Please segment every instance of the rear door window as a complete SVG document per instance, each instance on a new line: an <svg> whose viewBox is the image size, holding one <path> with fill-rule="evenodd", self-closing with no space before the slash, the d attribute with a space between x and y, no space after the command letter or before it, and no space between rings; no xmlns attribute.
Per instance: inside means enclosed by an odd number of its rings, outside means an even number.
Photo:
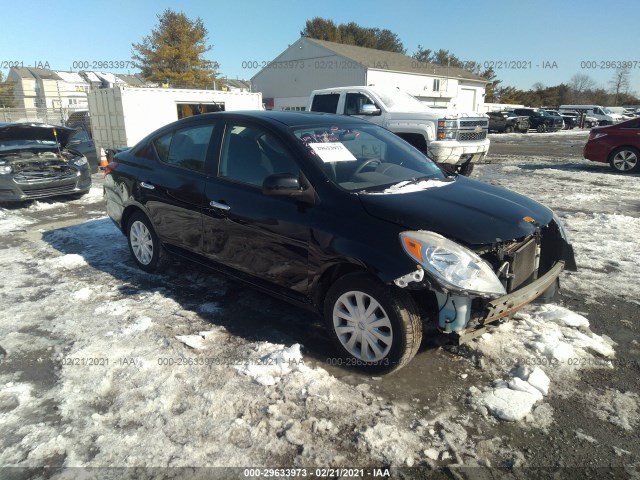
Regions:
<svg viewBox="0 0 640 480"><path fill-rule="evenodd" d="M192 126L173 131L156 138L153 142L158 158L163 163L177 167L202 172L205 168L206 158L210 140L212 136L214 128L214 124L207 124L205 125Z"/></svg>

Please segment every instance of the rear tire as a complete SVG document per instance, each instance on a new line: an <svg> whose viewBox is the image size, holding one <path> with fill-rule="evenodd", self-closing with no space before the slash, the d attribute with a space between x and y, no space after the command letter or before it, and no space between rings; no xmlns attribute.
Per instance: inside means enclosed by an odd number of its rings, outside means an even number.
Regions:
<svg viewBox="0 0 640 480"><path fill-rule="evenodd" d="M640 151L632 147L619 147L612 152L609 156L609 162L610 166L614 171L627 174L630 173L637 173L640 169Z"/></svg>
<svg viewBox="0 0 640 480"><path fill-rule="evenodd" d="M132 214L127 226L127 236L129 248L133 258L138 267L147 272L152 273L159 273L167 268L169 261L168 254L162 245L148 217L139 211Z"/></svg>
<svg viewBox="0 0 640 480"><path fill-rule="evenodd" d="M403 367L413 358L419 349L422 337L422 325L417 306L407 292L393 286L387 286L374 277L363 273L352 273L338 279L329 290L324 302L323 315L328 332L340 358L345 361L338 364L356 366L369 372L390 373Z"/></svg>

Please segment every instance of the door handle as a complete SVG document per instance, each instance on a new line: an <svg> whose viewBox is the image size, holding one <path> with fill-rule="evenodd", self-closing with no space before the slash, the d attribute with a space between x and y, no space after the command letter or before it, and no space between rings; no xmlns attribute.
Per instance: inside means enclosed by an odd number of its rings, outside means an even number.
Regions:
<svg viewBox="0 0 640 480"><path fill-rule="evenodd" d="M155 186L149 183L145 182L140 182L140 186L143 188L145 188L151 190L155 189Z"/></svg>
<svg viewBox="0 0 640 480"><path fill-rule="evenodd" d="M221 202L210 201L209 203L211 207L226 211L230 210L231 207L225 203Z"/></svg>

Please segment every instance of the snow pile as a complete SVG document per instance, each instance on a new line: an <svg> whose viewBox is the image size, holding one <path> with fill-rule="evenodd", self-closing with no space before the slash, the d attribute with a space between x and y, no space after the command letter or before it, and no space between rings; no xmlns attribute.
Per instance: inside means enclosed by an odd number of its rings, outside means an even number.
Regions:
<svg viewBox="0 0 640 480"><path fill-rule="evenodd" d="M67 207L66 203L54 201L34 201L28 208L28 210L33 211L41 211Z"/></svg>
<svg viewBox="0 0 640 480"><path fill-rule="evenodd" d="M69 270L81 267L88 265L85 260L81 255L75 254L67 254L50 260L49 264L55 268L65 269Z"/></svg>
<svg viewBox="0 0 640 480"><path fill-rule="evenodd" d="M520 421L531 412L534 404L548 394L550 381L542 369L536 367L532 370L527 367L517 369L513 377L507 382L498 382L498 386L485 392L481 396L481 402L494 416L507 421ZM480 392L473 386L470 392L478 396Z"/></svg>
<svg viewBox="0 0 640 480"><path fill-rule="evenodd" d="M24 230L25 226L35 223L35 220L28 217L21 216L18 212L14 213L4 209L0 209L0 235L4 235L15 231Z"/></svg>
<svg viewBox="0 0 640 480"><path fill-rule="evenodd" d="M268 354L261 357L257 360L247 359L246 364L236 367L239 372L251 378L260 385L274 385L280 381L283 376L295 371L306 372L307 368L304 365L299 343L286 348L277 348Z"/></svg>
<svg viewBox="0 0 640 480"><path fill-rule="evenodd" d="M482 362L496 374L503 375L506 369L510 379L496 381L494 387L481 390L475 387L469 389L470 402L479 412L484 412L483 407L498 418L509 421L523 420L532 412L534 405L548 395L551 381L544 368L561 383L576 373L579 368L592 367L612 368L610 359L615 358L614 342L605 336L599 336L590 331L588 319L580 315L557 305L529 306L490 334L485 334L470 344L471 348L476 349L482 356Z"/></svg>

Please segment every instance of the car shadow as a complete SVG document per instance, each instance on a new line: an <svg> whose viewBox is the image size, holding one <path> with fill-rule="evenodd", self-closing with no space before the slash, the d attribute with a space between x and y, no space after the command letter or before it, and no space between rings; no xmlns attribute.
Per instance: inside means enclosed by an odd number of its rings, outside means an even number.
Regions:
<svg viewBox="0 0 640 480"><path fill-rule="evenodd" d="M322 366L335 365L336 352L326 333L323 322L318 315L260 292L240 282L223 276L204 267L187 261L173 259L170 267L164 274L149 274L139 269L131 257L125 238L109 218L103 218L44 232L42 239L62 254L79 254L89 266L112 277L120 296L117 300L148 293L159 292L164 296L178 303L184 310L194 312L202 319L212 325L223 327L230 333L251 342L259 341L280 344L301 343L304 347L305 357ZM426 335L420 350L439 348L443 342L434 341L432 335ZM214 308L200 309L201 304L213 304ZM337 367L348 373L354 373L349 367ZM96 249L96 243L104 247Z"/></svg>

